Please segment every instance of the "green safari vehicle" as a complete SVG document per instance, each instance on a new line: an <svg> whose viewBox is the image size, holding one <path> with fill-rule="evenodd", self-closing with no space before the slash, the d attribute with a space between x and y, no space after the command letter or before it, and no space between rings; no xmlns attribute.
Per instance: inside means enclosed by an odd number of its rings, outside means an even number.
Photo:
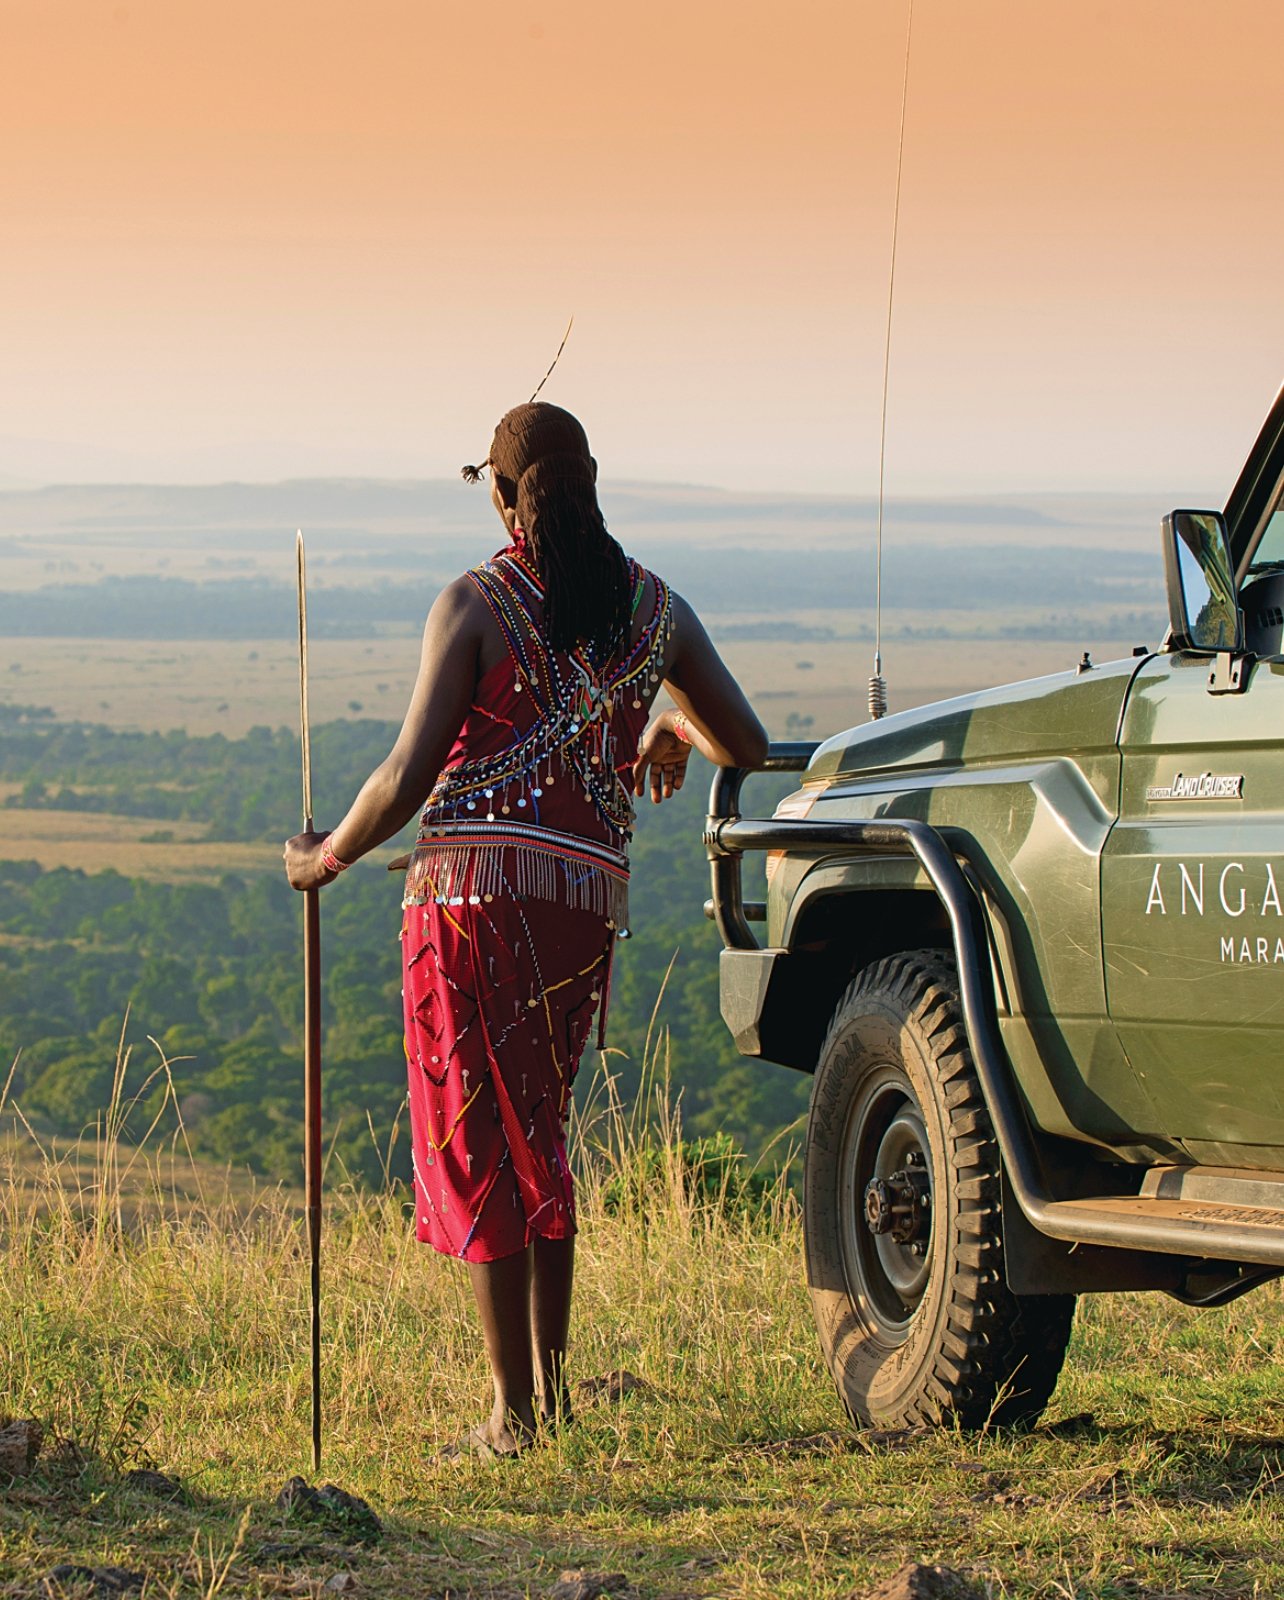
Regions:
<svg viewBox="0 0 1284 1600"><path fill-rule="evenodd" d="M740 816L741 770L717 774L705 837L721 936L721 1010L740 1051L814 1074L805 1146L806 1276L825 1358L850 1413L878 1425L1022 1423L1039 1415L1063 1362L1077 1294L1106 1290L1158 1289L1196 1306L1219 1306L1284 1271L1284 390L1280 393L1223 511L1173 511L1162 529L1171 631L1160 649L890 715L815 745L772 745L768 768L801 771L801 786L766 820ZM768 851L766 904L742 899L741 856Z"/></svg>

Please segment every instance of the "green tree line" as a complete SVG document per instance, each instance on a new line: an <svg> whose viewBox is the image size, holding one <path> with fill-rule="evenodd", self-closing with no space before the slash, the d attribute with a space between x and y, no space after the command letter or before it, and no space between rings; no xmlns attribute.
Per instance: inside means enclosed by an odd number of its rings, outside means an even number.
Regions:
<svg viewBox="0 0 1284 1600"><path fill-rule="evenodd" d="M131 1084L140 1084L165 1051L194 1150L283 1179L298 1175L301 1108L300 901L279 875L229 873L210 883L165 882L0 860L0 1057L19 1060L12 1090L25 1112L53 1132L75 1135L106 1106L122 1024L131 1050ZM700 839L707 767L674 800L657 809L642 801L633 853L632 938L620 944L611 998L610 1061L626 1097L635 1091L648 1029L667 1030L674 1086L682 1091L685 1125L694 1134L728 1133L751 1150L760 1148L803 1109L807 1082L796 1073L738 1057L717 1010L717 935L701 913L708 880ZM26 714L11 715L0 739L0 776L52 805L156 816L206 817L216 838L283 838L297 827L297 747L288 732L256 729L243 739L123 733ZM400 882L372 863L359 866L323 892L326 1134L350 1172L373 1179L381 1169L370 1127L385 1141L406 1092L400 1017ZM327 784L317 815L335 818L395 734L392 725L361 721L326 724L314 732L314 762ZM150 1115L163 1091L158 1081L135 1109L133 1122Z"/></svg>

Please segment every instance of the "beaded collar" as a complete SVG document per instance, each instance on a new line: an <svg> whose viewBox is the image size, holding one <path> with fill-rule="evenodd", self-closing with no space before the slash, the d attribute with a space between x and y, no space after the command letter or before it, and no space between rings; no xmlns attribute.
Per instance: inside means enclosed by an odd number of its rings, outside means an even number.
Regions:
<svg viewBox="0 0 1284 1600"><path fill-rule="evenodd" d="M448 835L450 821L537 823L543 792L561 779L575 783L609 833L623 845L631 835L634 814L630 788L617 768L618 735L614 723L616 712L643 710L659 687L665 649L673 631L672 593L657 575L655 609L636 641L601 663L583 646L568 654L551 650L532 611L543 598L543 583L519 546L512 546L469 572L503 634L514 674L513 693L527 697L536 717L503 750L457 763L443 771L424 809L421 843ZM629 559L633 616L641 603L647 573Z"/></svg>

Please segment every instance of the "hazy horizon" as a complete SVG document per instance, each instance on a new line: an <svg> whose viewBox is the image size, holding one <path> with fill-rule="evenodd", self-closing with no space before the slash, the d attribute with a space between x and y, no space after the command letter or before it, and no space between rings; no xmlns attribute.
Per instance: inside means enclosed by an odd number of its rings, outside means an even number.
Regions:
<svg viewBox="0 0 1284 1600"><path fill-rule="evenodd" d="M0 494L64 487L209 487L228 484L276 485L299 481L458 483L459 471L404 453L381 453L366 447L344 455L323 442L255 440L178 452L130 451L79 440L31 439L0 432ZM1223 411L1217 418L1217 437L1203 441L1203 448L1174 449L1165 469L1148 460L1136 470L1060 471L1047 465L1034 472L951 473L920 468L890 476L886 502L1066 495L1173 494L1173 503L1192 503L1194 483L1224 481L1220 505L1239 471L1277 390L1237 397L1236 408L1243 430L1227 438ZM604 488L704 489L731 494L867 500L876 494L876 474L816 473L809 468L759 468L742 482L675 471L613 470L600 457ZM889 454L899 447L896 430L890 431ZM1261 399L1260 415L1251 408L1254 398Z"/></svg>
<svg viewBox="0 0 1284 1600"><path fill-rule="evenodd" d="M362 485L459 490L461 480L458 474L415 472L328 471L214 475L116 476L91 474L39 477L0 471L0 497L35 495L61 490L141 491L194 491L236 488L275 490L297 485ZM921 489L906 483L885 494L885 507L995 504L1062 500L1116 502L1176 493L1169 483L1132 480L1116 484L1105 482L934 486ZM618 474L600 479L600 495L604 502L614 493L695 493L751 502L795 502L802 506L818 503L876 509L877 493L870 489L828 489L786 483L770 487L739 486L707 479ZM1235 471L1219 490L1208 485L1203 496L1179 495L1172 501L1220 507L1234 482Z"/></svg>

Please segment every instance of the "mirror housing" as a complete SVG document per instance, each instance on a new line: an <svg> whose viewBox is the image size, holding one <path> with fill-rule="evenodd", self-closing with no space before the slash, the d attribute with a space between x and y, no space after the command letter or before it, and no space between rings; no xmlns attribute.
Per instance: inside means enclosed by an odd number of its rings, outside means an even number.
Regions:
<svg viewBox="0 0 1284 1600"><path fill-rule="evenodd" d="M1242 650L1244 621L1237 602L1227 529L1221 512L1177 510L1164 517L1162 537L1172 645L1176 648L1210 652Z"/></svg>

